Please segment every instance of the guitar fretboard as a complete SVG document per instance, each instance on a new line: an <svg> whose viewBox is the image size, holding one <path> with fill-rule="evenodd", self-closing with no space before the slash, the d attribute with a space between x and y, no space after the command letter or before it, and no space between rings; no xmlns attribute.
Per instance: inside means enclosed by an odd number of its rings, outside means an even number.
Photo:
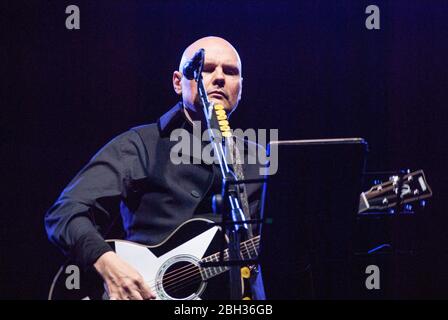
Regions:
<svg viewBox="0 0 448 320"><path fill-rule="evenodd" d="M258 257L260 237L257 236L241 243L240 251L242 259L254 259ZM209 279L229 270L231 268L228 266L220 266L218 267L206 267L200 268L200 272L203 280ZM220 252L216 253L202 259L201 262L220 262ZM223 256L225 261L229 261L229 254L228 249L226 249Z"/></svg>

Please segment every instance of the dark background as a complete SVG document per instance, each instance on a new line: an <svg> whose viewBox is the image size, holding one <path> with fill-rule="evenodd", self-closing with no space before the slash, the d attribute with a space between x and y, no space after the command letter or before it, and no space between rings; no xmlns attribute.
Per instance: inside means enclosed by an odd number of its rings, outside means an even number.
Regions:
<svg viewBox="0 0 448 320"><path fill-rule="evenodd" d="M447 298L448 278L447 266L448 216L444 205L447 161L446 140L448 89L448 3L444 1L219 1L74 1L1 1L1 92L2 170L0 297L6 299L45 299L52 277L63 260L59 252L47 241L42 218L67 183L95 152L111 138L133 126L154 121L177 101L171 82L172 71L176 69L183 49L194 40L207 35L220 35L235 45L243 61L244 88L242 101L232 120L232 127L278 128L281 139L364 137L370 144L367 170L423 169L434 192L427 208L420 215L417 229L405 227L407 222L396 218L388 227L388 232L405 242L411 239L418 244L418 255L412 258L395 258L387 288L393 288L390 298ZM81 13L81 30L65 29L65 7L71 4L79 5ZM381 11L381 30L367 30L365 8L371 4L377 4Z"/></svg>

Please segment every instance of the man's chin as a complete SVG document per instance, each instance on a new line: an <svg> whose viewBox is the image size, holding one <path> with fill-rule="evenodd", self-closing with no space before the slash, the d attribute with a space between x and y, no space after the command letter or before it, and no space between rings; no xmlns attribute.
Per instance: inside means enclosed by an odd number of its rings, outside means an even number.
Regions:
<svg viewBox="0 0 448 320"><path fill-rule="evenodd" d="M211 102L215 105L222 105L227 113L230 113L233 109L228 103L223 101L223 100L211 98L210 101Z"/></svg>
<svg viewBox="0 0 448 320"><path fill-rule="evenodd" d="M213 98L209 98L209 101L215 105L221 105L225 108L224 109L228 115L236 108L236 106L234 107L230 106L227 102L219 99ZM202 107L199 101L200 100L196 101L195 102L195 109L197 109L197 111L202 111Z"/></svg>

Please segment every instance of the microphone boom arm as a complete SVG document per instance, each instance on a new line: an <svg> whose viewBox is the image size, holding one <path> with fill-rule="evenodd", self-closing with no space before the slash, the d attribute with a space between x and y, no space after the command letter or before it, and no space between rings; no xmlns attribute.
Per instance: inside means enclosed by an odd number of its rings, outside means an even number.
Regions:
<svg viewBox="0 0 448 320"><path fill-rule="evenodd" d="M229 168L223 149L222 143L217 144L217 138L214 131L215 129L220 133L218 121L213 110L213 106L210 102L203 82L202 73L205 57L205 50L201 48L185 66L183 70L186 78L192 80L192 71L197 84L197 88L210 137L210 141L213 147L215 156L217 158L223 178L222 194L223 196L218 209L221 213L223 218L222 221L223 234L222 247L219 260L224 262L224 248L226 228L230 228L228 248L229 256L229 262L238 262L230 266L230 297L234 300L241 300L242 287L241 286L241 274L240 267L245 264L240 254L240 240L242 235L248 235L248 227L246 223L241 221L246 221L240 205L240 190L237 177ZM228 203L227 210L223 209L224 202ZM231 214L227 214L230 210Z"/></svg>

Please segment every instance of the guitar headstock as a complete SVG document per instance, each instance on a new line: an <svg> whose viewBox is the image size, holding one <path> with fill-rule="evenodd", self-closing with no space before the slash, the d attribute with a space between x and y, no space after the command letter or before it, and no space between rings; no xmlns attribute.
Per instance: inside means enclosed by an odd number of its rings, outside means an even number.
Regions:
<svg viewBox="0 0 448 320"><path fill-rule="evenodd" d="M432 191L426 180L423 170L418 170L401 176L391 176L389 181L374 186L369 190L361 194L360 199L360 204L358 213L373 209L380 210L390 208L400 204L404 204L428 198L432 196Z"/></svg>

